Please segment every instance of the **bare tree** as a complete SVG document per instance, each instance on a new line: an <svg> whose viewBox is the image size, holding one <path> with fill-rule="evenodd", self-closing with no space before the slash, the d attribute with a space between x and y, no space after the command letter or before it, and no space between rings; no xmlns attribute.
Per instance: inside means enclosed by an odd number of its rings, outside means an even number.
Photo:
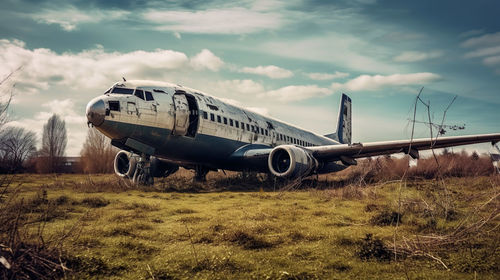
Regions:
<svg viewBox="0 0 500 280"><path fill-rule="evenodd" d="M89 128L87 136L86 141L80 153L82 159L81 161L84 173L109 173L113 172L113 160L118 150L112 146L108 138L107 138L95 128Z"/></svg>
<svg viewBox="0 0 500 280"><path fill-rule="evenodd" d="M57 115L55 114L48 119L47 123L43 126L42 146L40 151L40 155L42 162L39 166L39 171L44 172L57 172L59 167L60 167L64 156L67 143L67 135L65 126L65 122Z"/></svg>
<svg viewBox="0 0 500 280"><path fill-rule="evenodd" d="M0 171L5 172L14 172L22 170L24 162L36 153L36 137L35 133L20 127L7 127L0 132Z"/></svg>

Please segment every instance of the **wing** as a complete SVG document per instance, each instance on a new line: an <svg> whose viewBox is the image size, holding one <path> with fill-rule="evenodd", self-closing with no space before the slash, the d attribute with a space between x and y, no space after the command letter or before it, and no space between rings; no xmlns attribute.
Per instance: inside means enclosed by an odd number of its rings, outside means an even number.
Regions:
<svg viewBox="0 0 500 280"><path fill-rule="evenodd" d="M319 146L306 148L312 152L314 157L319 160L324 161L331 161L340 160L345 161L351 159L397 153L403 152L408 153L414 158L418 158L418 151L425 150L463 145L491 142L493 144L500 141L500 133L488 134L462 136L444 137L433 139L429 138L409 140L386 141L363 143Z"/></svg>

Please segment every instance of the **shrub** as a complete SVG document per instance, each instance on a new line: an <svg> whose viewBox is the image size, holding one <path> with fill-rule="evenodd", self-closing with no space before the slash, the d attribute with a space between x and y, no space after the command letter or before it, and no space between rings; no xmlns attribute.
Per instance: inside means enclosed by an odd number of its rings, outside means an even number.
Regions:
<svg viewBox="0 0 500 280"><path fill-rule="evenodd" d="M400 224L402 223L402 214L399 213L394 211L385 210L372 217L371 222L374 225L382 226L386 226Z"/></svg>
<svg viewBox="0 0 500 280"><path fill-rule="evenodd" d="M378 238L374 239L372 234L366 234L365 238L363 238L356 253L358 257L362 260L366 261L372 259L379 261L390 261L391 257L391 253L381 240Z"/></svg>

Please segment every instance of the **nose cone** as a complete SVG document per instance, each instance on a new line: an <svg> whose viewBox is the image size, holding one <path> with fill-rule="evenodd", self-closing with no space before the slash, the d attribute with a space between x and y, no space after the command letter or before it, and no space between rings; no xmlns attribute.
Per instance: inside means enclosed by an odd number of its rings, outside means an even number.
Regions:
<svg viewBox="0 0 500 280"><path fill-rule="evenodd" d="M95 98L89 102L86 108L86 115L89 123L92 123L95 127L99 126L104 122L105 116L105 105L103 100L99 98Z"/></svg>

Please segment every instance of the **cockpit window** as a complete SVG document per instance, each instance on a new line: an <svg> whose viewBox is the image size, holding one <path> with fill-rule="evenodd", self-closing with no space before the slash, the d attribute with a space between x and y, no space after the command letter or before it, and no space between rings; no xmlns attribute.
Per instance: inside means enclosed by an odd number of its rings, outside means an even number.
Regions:
<svg viewBox="0 0 500 280"><path fill-rule="evenodd" d="M112 93L121 94L128 94L132 95L134 91L133 89L126 88L122 88L116 87L112 90Z"/></svg>
<svg viewBox="0 0 500 280"><path fill-rule="evenodd" d="M136 90L135 92L135 96L136 96L144 100L144 94L143 90Z"/></svg>
<svg viewBox="0 0 500 280"><path fill-rule="evenodd" d="M150 101L154 100L154 99L151 92L147 91L145 91L145 93L146 101Z"/></svg>

